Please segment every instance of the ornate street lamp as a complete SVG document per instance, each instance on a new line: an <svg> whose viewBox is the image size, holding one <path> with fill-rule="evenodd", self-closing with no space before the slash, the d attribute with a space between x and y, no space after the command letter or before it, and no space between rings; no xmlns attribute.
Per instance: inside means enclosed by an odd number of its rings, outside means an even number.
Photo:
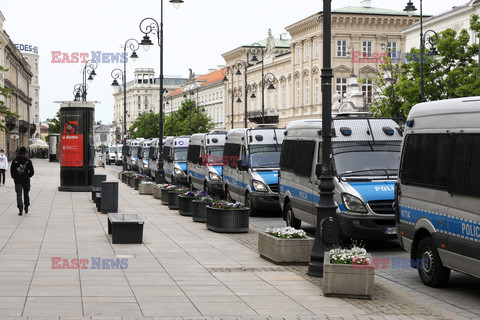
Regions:
<svg viewBox="0 0 480 320"><path fill-rule="evenodd" d="M247 128L248 124L247 125L248 107L247 102L248 102L246 98L248 94L247 86L247 75L248 67L251 66L249 63L242 60L238 60L231 66L232 80L232 86L233 88L234 75L239 76L243 75L241 70L243 70L244 80L245 101L244 104L244 127ZM238 98L236 102L241 104L242 100L240 99L241 93L238 97L238 92L237 94ZM233 96L232 98L232 120L233 118ZM232 121L232 129L233 127L233 119Z"/></svg>
<svg viewBox="0 0 480 320"><path fill-rule="evenodd" d="M160 0L161 10L160 25L154 18L146 18L142 20L139 27L144 36L140 44L141 44L145 51L148 51L150 46L153 44L148 35L149 33L157 35L158 44L160 48L160 59L159 92L160 96L159 107L159 146L160 144L158 161L157 163L158 169L155 176L157 184L165 182L165 177L163 163L163 91L163 54L164 50L163 41L164 38L163 33L163 0ZM177 10L184 1L182 0L169 0Z"/></svg>
<svg viewBox="0 0 480 320"><path fill-rule="evenodd" d="M422 0L420 0L420 56L421 54L420 61L421 85L420 86L421 92L420 94L421 102L425 102L424 93L424 66L423 68L424 60L424 53L426 41L430 43L431 47L427 55L432 56L438 55L438 50L437 52L436 46L438 42L438 36L436 32L432 30L429 30L423 33L423 17ZM409 0L405 8L404 9L407 13L410 18L416 10L416 9L411 0Z"/></svg>
<svg viewBox="0 0 480 320"><path fill-rule="evenodd" d="M316 231L314 243L310 256L310 261L307 274L311 276L319 277L323 277L323 265L325 252L330 250L334 245L338 244L338 235L337 224L335 217L337 206L334 201L334 188L333 177L331 133L332 123L332 84L333 72L331 66L331 0L323 0L323 66L321 74L322 88L322 128L321 133L323 142L322 149L322 165L317 165L316 174L320 181L319 189L320 191L320 199L316 209Z"/></svg>
<svg viewBox="0 0 480 320"><path fill-rule="evenodd" d="M82 90L80 93L82 103L87 101L87 91L88 87L86 82L89 81L90 84L94 79L97 74L96 74L95 70L98 66L98 63L94 60L88 60L85 64L82 71ZM80 101L79 97L78 96L78 100L74 100L76 101ZM75 95L75 98L77 98L77 95Z"/></svg>

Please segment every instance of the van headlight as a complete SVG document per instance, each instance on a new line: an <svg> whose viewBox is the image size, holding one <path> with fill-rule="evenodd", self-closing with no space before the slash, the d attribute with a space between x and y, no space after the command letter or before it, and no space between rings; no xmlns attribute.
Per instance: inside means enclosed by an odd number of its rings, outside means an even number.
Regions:
<svg viewBox="0 0 480 320"><path fill-rule="evenodd" d="M136 162L133 158L131 161L134 166L136 163Z"/></svg>
<svg viewBox="0 0 480 320"><path fill-rule="evenodd" d="M176 168L174 170L174 174L177 175L183 175L184 173L182 169Z"/></svg>
<svg viewBox="0 0 480 320"><path fill-rule="evenodd" d="M144 168L148 168L148 164L146 163L144 163L143 166Z"/></svg>
<svg viewBox="0 0 480 320"><path fill-rule="evenodd" d="M360 213L366 213L368 212L363 202L358 198L350 194L346 193L342 193L342 200L345 207L345 208L349 211Z"/></svg>
<svg viewBox="0 0 480 320"><path fill-rule="evenodd" d="M221 179L220 175L214 172L210 172L209 175L210 180L215 181L220 181Z"/></svg>
<svg viewBox="0 0 480 320"><path fill-rule="evenodd" d="M263 192L267 192L268 190L267 185L262 182L257 180L253 180L252 183L253 189L256 191Z"/></svg>

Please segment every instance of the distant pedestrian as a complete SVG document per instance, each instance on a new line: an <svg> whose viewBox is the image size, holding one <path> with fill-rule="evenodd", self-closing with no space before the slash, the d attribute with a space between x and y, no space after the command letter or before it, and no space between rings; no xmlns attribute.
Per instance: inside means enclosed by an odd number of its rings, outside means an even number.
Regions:
<svg viewBox="0 0 480 320"><path fill-rule="evenodd" d="M6 155L5 154L3 149L1 149L0 152L0 183L3 187L5 184L5 173L8 169L8 159Z"/></svg>
<svg viewBox="0 0 480 320"><path fill-rule="evenodd" d="M30 205L29 193L30 189L30 179L34 174L34 170L33 165L31 160L26 157L27 151L25 147L21 147L18 151L18 156L12 161L11 170L11 175L14 180L15 184L15 189L17 197L17 206L19 210L19 215L23 215L23 209L25 209L25 213L28 213L28 208ZM24 203L22 200L22 191L23 193Z"/></svg>

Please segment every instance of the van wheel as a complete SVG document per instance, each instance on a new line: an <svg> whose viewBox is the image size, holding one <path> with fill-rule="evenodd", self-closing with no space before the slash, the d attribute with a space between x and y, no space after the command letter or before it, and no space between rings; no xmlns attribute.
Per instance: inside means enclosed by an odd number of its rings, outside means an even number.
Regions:
<svg viewBox="0 0 480 320"><path fill-rule="evenodd" d="M301 224L301 220L295 218L292 207L290 202L286 205L285 210L285 221L287 226L292 227L296 229L300 229Z"/></svg>
<svg viewBox="0 0 480 320"><path fill-rule="evenodd" d="M432 238L430 237L426 237L421 240L418 246L417 251L417 258L419 262L418 272L421 279L424 284L431 287L438 287L442 286L447 283L450 275L450 269L443 266L436 248Z"/></svg>
<svg viewBox="0 0 480 320"><path fill-rule="evenodd" d="M245 206L249 208L250 208L250 216L257 216L258 214L258 210L255 209L251 200L251 196L250 193L247 193L245 197Z"/></svg>

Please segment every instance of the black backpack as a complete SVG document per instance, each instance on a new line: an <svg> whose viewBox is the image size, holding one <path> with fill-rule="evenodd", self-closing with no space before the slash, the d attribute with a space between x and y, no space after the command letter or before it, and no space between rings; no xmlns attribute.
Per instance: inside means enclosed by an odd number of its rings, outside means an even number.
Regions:
<svg viewBox="0 0 480 320"><path fill-rule="evenodd" d="M23 179L28 179L29 177L28 173L27 164L29 162L24 162L26 163L19 163L16 169L17 171L18 177L25 178Z"/></svg>

